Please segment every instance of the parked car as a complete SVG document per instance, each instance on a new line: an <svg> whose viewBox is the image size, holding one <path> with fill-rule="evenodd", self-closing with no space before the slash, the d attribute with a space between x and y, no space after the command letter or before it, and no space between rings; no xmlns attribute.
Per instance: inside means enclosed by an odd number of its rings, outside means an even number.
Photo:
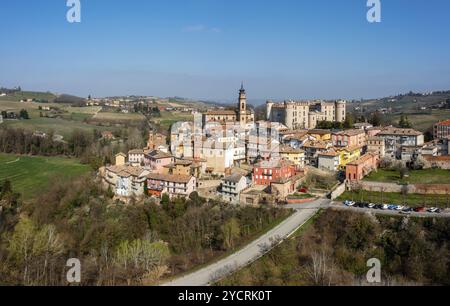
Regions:
<svg viewBox="0 0 450 306"><path fill-rule="evenodd" d="M395 205L391 204L393 205L388 205L388 209L391 210L396 210L397 209L397 205Z"/></svg>
<svg viewBox="0 0 450 306"><path fill-rule="evenodd" d="M383 210L389 210L389 208L390 206L386 204L385 203L382 207Z"/></svg>
<svg viewBox="0 0 450 306"><path fill-rule="evenodd" d="M426 210L426 208L424 207L418 207L413 210L416 212L425 212Z"/></svg>
<svg viewBox="0 0 450 306"><path fill-rule="evenodd" d="M407 207L403 209L403 212L412 212L415 210L413 208Z"/></svg>
<svg viewBox="0 0 450 306"><path fill-rule="evenodd" d="M364 208L366 204L363 202L359 202L355 205L360 208Z"/></svg>
<svg viewBox="0 0 450 306"><path fill-rule="evenodd" d="M372 203L369 203L368 206L368 208L372 209L376 207L376 204Z"/></svg>
<svg viewBox="0 0 450 306"><path fill-rule="evenodd" d="M400 205L396 207L396 210L401 211L405 209L405 206Z"/></svg>
<svg viewBox="0 0 450 306"><path fill-rule="evenodd" d="M428 211L428 212L433 213L439 213L442 211L438 208L432 207L434 208L430 208Z"/></svg>

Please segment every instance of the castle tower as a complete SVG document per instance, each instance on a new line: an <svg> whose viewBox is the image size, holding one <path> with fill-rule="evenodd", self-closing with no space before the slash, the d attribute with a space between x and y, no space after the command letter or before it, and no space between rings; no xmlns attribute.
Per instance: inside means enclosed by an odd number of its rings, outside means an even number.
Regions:
<svg viewBox="0 0 450 306"><path fill-rule="evenodd" d="M241 127L245 127L247 123L247 113L246 96L246 92L242 82L241 86L241 90L240 88L239 95L238 116Z"/></svg>
<svg viewBox="0 0 450 306"><path fill-rule="evenodd" d="M272 109L274 105L274 102L270 100L269 99L266 103L267 112L267 116L266 117L267 121L271 121L272 115Z"/></svg>
<svg viewBox="0 0 450 306"><path fill-rule="evenodd" d="M346 118L346 101L342 100L336 102L336 122L344 122Z"/></svg>
<svg viewBox="0 0 450 306"><path fill-rule="evenodd" d="M294 112L295 106L294 102L290 101L286 101L284 102L285 108L284 124L290 129L295 129L294 122Z"/></svg>

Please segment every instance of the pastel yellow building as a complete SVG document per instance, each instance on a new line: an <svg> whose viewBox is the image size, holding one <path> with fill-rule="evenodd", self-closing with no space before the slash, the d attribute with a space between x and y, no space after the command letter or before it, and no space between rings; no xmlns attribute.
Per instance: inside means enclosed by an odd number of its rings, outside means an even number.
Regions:
<svg viewBox="0 0 450 306"><path fill-rule="evenodd" d="M339 169L345 171L347 164L348 164L357 160L361 157L361 147L351 147L347 148L335 148L336 152L340 153L340 159Z"/></svg>
<svg viewBox="0 0 450 306"><path fill-rule="evenodd" d="M307 134L313 137L317 140L322 141L329 141L332 139L332 135L331 131L327 130L309 130Z"/></svg>
<svg viewBox="0 0 450 306"><path fill-rule="evenodd" d="M304 168L305 164L305 151L299 149L295 149L289 146L283 146L285 145L281 146L280 147L280 157L284 159L288 160L292 162L297 166L301 168Z"/></svg>

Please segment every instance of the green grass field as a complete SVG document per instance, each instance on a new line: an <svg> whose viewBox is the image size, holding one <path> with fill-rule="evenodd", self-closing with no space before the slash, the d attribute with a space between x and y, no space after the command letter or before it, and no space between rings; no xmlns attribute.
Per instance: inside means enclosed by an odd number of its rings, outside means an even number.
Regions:
<svg viewBox="0 0 450 306"><path fill-rule="evenodd" d="M117 121L121 122L126 121L141 121L145 120L145 116L141 114L135 113L127 113L129 114L114 112L98 112L94 117L93 115L93 119L97 121L102 121L113 122Z"/></svg>
<svg viewBox="0 0 450 306"><path fill-rule="evenodd" d="M373 172L363 180L367 181L371 181L393 183L425 184L443 184L447 183L450 184L450 170L436 169L431 169L412 171L409 172L407 177L402 180L400 177L400 172L397 170L390 170L380 169Z"/></svg>
<svg viewBox="0 0 450 306"><path fill-rule="evenodd" d="M78 160L58 157L38 157L20 156L5 154L0 154L0 182L6 179L11 180L15 192L20 192L25 200L34 198L47 188L53 179L60 177L64 179L70 179L90 171L90 166L80 164Z"/></svg>
<svg viewBox="0 0 450 306"><path fill-rule="evenodd" d="M112 130L110 127L97 125L92 123L87 123L84 121L89 121L97 113L101 110L101 107L96 106L88 107L75 107L65 104L55 104L51 103L47 104L30 102L32 103L23 103L15 101L0 101L0 111L13 111L18 113L22 109L27 109L31 120L5 120L3 124L16 128L22 128L33 132L38 131L48 132L52 131L56 134L62 135L67 140L75 129L84 130L82 131L90 132L96 129L100 131L108 130ZM39 110L39 106L45 106L56 107L61 110L62 113L55 118L40 117L40 113L48 114L49 112Z"/></svg>
<svg viewBox="0 0 450 306"><path fill-rule="evenodd" d="M355 192L348 191L341 195L337 200L340 201L348 200L357 201L363 201L375 203L380 204L405 204L411 207L415 207L422 206L430 207L434 206L444 208L449 207L446 205L450 205L450 196L442 195L430 195L412 194L408 194L405 196L399 193L387 193L363 191L353 191Z"/></svg>
<svg viewBox="0 0 450 306"><path fill-rule="evenodd" d="M165 111L161 112L161 117L155 117L150 120L156 125L160 126L160 129L164 131L168 131L169 129L174 123L182 121L191 121L195 120L193 115L189 113L173 112L172 112Z"/></svg>
<svg viewBox="0 0 450 306"><path fill-rule="evenodd" d="M426 111L422 113L411 113L405 112L404 116L407 116L409 121L412 125L413 128L420 131L425 132L431 128L432 128L435 123L441 121L445 120L450 119L450 110L434 110L432 111ZM393 123L398 123L402 114L395 114L390 117Z"/></svg>
<svg viewBox="0 0 450 306"><path fill-rule="evenodd" d="M107 130L111 130L111 128L84 123L79 120L67 120L59 118L42 118L38 117L27 120L6 120L5 123L8 127L9 126L16 128L22 128L33 132L38 131L49 132L51 129L56 134L64 136L64 139L67 140L75 129L81 130L86 132L90 132L96 129L100 131Z"/></svg>

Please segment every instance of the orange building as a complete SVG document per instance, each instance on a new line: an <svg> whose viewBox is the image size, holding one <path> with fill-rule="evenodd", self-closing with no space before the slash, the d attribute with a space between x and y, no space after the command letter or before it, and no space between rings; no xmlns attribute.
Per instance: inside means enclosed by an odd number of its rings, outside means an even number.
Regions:
<svg viewBox="0 0 450 306"><path fill-rule="evenodd" d="M379 164L379 158L378 154L373 153L369 152L361 157L357 160L348 164L346 168L346 177L348 181L357 181L362 180L366 176L372 172L372 171L377 169Z"/></svg>

